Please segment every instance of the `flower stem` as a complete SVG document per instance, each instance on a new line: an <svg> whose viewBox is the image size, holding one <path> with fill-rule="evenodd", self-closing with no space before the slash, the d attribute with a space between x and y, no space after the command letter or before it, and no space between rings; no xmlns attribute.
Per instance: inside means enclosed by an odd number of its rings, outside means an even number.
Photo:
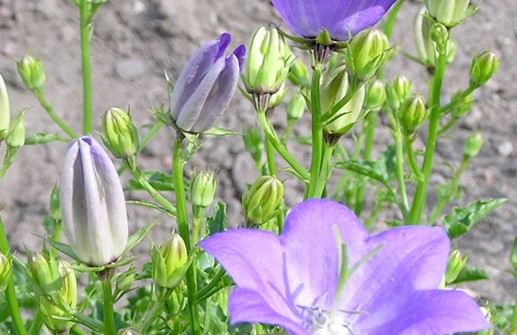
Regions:
<svg viewBox="0 0 517 335"><path fill-rule="evenodd" d="M158 301L157 301L152 304L152 308L146 313L142 320L142 323L139 329L142 334L146 334L148 329L160 314L162 311L164 303L163 299L158 299Z"/></svg>
<svg viewBox="0 0 517 335"><path fill-rule="evenodd" d="M115 325L113 305L114 301L113 300L111 282L111 274L112 268L107 270L103 270L107 273L99 273L99 277L101 277L102 286L104 303L103 304L104 326L104 335L115 335L117 334Z"/></svg>
<svg viewBox="0 0 517 335"><path fill-rule="evenodd" d="M305 199L316 197L316 189L321 170L321 163L323 143L323 134L320 122L321 112L320 89L320 81L323 68L323 63L316 63L313 72L311 88L311 115L312 153L309 184L305 195Z"/></svg>
<svg viewBox="0 0 517 335"><path fill-rule="evenodd" d="M375 137L375 131L377 123L377 112L370 112L367 116L365 120L365 124L364 129L366 133L365 148L364 146L363 159L364 161L368 161L370 159ZM360 216L362 211L364 202L365 190L366 186L364 182L360 184L357 190L354 211L358 217ZM356 145L361 146L361 144L359 143Z"/></svg>
<svg viewBox="0 0 517 335"><path fill-rule="evenodd" d="M330 176L331 172L331 164L330 164L333 153L334 145L323 143L323 152L321 160L320 175L318 179L315 191L314 197L320 198L322 197L326 187L327 181Z"/></svg>
<svg viewBox="0 0 517 335"><path fill-rule="evenodd" d="M512 316L510 321L510 325L508 334L516 334L517 330L517 297L516 295Z"/></svg>
<svg viewBox="0 0 517 335"><path fill-rule="evenodd" d="M25 335L26 333L20 311L16 295L13 276L12 270L8 278L8 282L5 293L6 299L14 329L17 335ZM12 259L10 252L7 238L2 219L0 218L0 252L4 254L9 260L13 260Z"/></svg>
<svg viewBox="0 0 517 335"><path fill-rule="evenodd" d="M270 140L266 137L266 154L268 167L269 173L270 175L275 176L277 175L277 171L275 163L274 155L275 153L273 145Z"/></svg>
<svg viewBox="0 0 517 335"><path fill-rule="evenodd" d="M52 107L46 100L44 96L42 91L35 91L34 94L35 96L38 100L40 104L45 110L50 117L54 122L57 125L71 138L77 138L78 136L60 117L56 114Z"/></svg>
<svg viewBox="0 0 517 335"><path fill-rule="evenodd" d="M191 255L191 244L188 223L185 188L184 185L184 165L185 163L182 157L182 146L184 135L178 131L173 150L173 178L176 196L177 222L179 233L185 243L188 254ZM187 291L188 303L192 332L193 335L197 335L201 333L199 323L199 317L195 299L196 293L195 268L196 266L194 262L189 268L186 273Z"/></svg>
<svg viewBox="0 0 517 335"><path fill-rule="evenodd" d="M403 135L398 122L395 122L394 137L395 142L395 146L396 162L395 161L396 174L399 185L399 192L401 197L401 201L400 203L402 207L401 210L405 219L408 212L408 200L405 181L404 170L403 140Z"/></svg>
<svg viewBox="0 0 517 335"><path fill-rule="evenodd" d="M441 113L440 105L441 101L440 96L443 82L443 78L446 66L447 52L446 47L438 53L438 57L435 75L433 77L430 95L430 112L428 136L423 164L421 169L422 173L422 179L418 182L414 198L409 217L409 224L420 224L426 203L428 186L431 173L435 149L438 137L439 124Z"/></svg>
<svg viewBox="0 0 517 335"><path fill-rule="evenodd" d="M33 321L29 330L29 334L32 335L38 335L40 332L43 322L40 311L38 308L34 317Z"/></svg>
<svg viewBox="0 0 517 335"><path fill-rule="evenodd" d="M91 5L88 0L80 0L79 11L80 9L80 29L81 51L82 72L83 84L83 134L89 134L92 130L92 95L91 74L90 51L90 25L92 17L91 12Z"/></svg>

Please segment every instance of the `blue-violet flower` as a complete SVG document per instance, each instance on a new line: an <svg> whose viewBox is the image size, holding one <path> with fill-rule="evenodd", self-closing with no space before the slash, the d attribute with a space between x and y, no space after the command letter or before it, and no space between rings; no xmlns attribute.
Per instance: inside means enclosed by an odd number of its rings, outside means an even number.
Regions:
<svg viewBox="0 0 517 335"><path fill-rule="evenodd" d="M241 71L243 67L246 55L246 49L244 45L237 47L232 54L226 57L225 52L231 40L231 36L224 32L219 38L203 45L192 55L178 77L175 87L170 96L170 112L175 126L185 132L198 133L208 130L223 113L228 106L237 85Z"/></svg>
<svg viewBox="0 0 517 335"><path fill-rule="evenodd" d="M446 269L449 250L449 240L444 230L438 227L401 227L370 236L349 208L329 200L309 200L294 207L287 217L281 236L262 230L238 229L219 233L201 242L200 246L219 261L237 285L229 299L229 310L232 324L246 322L280 325L293 335L325 334L330 335L384 335L388 334L407 335L441 335L459 332L472 332L490 327L475 301L462 291L438 289ZM341 283L345 272L348 276L343 287ZM348 262L342 262L345 255ZM341 269L346 264L347 271Z"/></svg>
<svg viewBox="0 0 517 335"><path fill-rule="evenodd" d="M325 28L333 41L345 41L359 32L376 24L397 0L272 0L272 2L287 25L294 33L302 37L309 38L316 38Z"/></svg>
<svg viewBox="0 0 517 335"><path fill-rule="evenodd" d="M73 141L68 145L61 178L60 199L60 204L65 232L69 243L78 258L87 265L100 266L105 265L116 260L123 252L126 246L128 238L128 224L125 200L120 180L115 167L106 152L99 143L89 136L84 136Z"/></svg>

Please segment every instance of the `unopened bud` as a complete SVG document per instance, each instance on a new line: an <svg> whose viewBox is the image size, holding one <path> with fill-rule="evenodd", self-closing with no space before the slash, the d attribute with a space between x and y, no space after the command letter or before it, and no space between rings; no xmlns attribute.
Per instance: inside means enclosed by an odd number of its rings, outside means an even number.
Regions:
<svg viewBox="0 0 517 335"><path fill-rule="evenodd" d="M44 294L51 294L57 291L61 288L62 284L61 274L60 274L57 261L51 257L50 258L45 255L41 253L37 253L31 257L29 268L31 272L35 283L40 290Z"/></svg>
<svg viewBox="0 0 517 335"><path fill-rule="evenodd" d="M133 156L138 152L139 148L138 132L129 114L118 108L111 108L103 115L102 122L103 135L102 138L103 142L106 146L113 154L116 158L127 158Z"/></svg>
<svg viewBox="0 0 517 335"><path fill-rule="evenodd" d="M456 280L458 276L465 266L468 258L468 254L463 257L460 252L456 249L450 253L446 272L445 277L445 282L448 284L452 283Z"/></svg>
<svg viewBox="0 0 517 335"><path fill-rule="evenodd" d="M278 106L282 102L285 97L287 93L284 83L282 83L282 84L278 90L278 91L271 95L269 99L269 103L267 107L267 108L271 110Z"/></svg>
<svg viewBox="0 0 517 335"><path fill-rule="evenodd" d="M470 0L424 0L430 14L434 19L448 27L452 27L458 24L471 14L472 10L469 9Z"/></svg>
<svg viewBox="0 0 517 335"><path fill-rule="evenodd" d="M484 142L483 134L479 133L471 133L467 138L464 144L464 157L468 159L470 159L478 155L483 146Z"/></svg>
<svg viewBox="0 0 517 335"><path fill-rule="evenodd" d="M135 280L136 275L135 270L132 266L126 271L124 272L119 274L116 278L116 291L119 292L125 292L131 289L131 287Z"/></svg>
<svg viewBox="0 0 517 335"><path fill-rule="evenodd" d="M152 277L156 285L165 288L173 288L177 286L183 278L188 268L188 256L185 243L180 235L173 233L157 250L153 244L151 253L152 269Z"/></svg>
<svg viewBox="0 0 517 335"><path fill-rule="evenodd" d="M308 77L308 70L305 64L302 60L298 59L294 60L290 67L288 77L291 82L296 86L301 87L310 85L310 83Z"/></svg>
<svg viewBox="0 0 517 335"><path fill-rule="evenodd" d="M410 96L412 87L412 83L407 77L403 76L396 76L392 81L388 83L386 87L387 103L388 107L394 110L398 110L401 104Z"/></svg>
<svg viewBox="0 0 517 335"><path fill-rule="evenodd" d="M440 23L434 23L432 27L431 28L431 39L435 44L437 53L442 53L446 52L446 49L449 43L449 32L448 28L444 25Z"/></svg>
<svg viewBox="0 0 517 335"><path fill-rule="evenodd" d="M192 179L190 185L190 200L192 205L195 206L205 208L211 205L214 199L216 190L216 181L215 177L213 173L205 172L198 172Z"/></svg>
<svg viewBox="0 0 517 335"><path fill-rule="evenodd" d="M488 82L488 81L498 69L500 62L499 58L491 51L486 51L479 55L473 58L470 69L470 82L471 86L478 87Z"/></svg>
<svg viewBox="0 0 517 335"><path fill-rule="evenodd" d="M8 146L14 148L18 148L22 147L25 143L25 125L23 120L24 110L17 115L11 124L9 131L6 138L6 142Z"/></svg>
<svg viewBox="0 0 517 335"><path fill-rule="evenodd" d="M381 109L387 97L386 94L385 83L379 80L373 80L367 89L365 98L364 103L364 108L373 111L377 111Z"/></svg>
<svg viewBox="0 0 517 335"><path fill-rule="evenodd" d="M349 131L352 127L364 117L364 112L362 115L365 92L365 88L363 84L354 94L350 101L346 104L340 109L335 113L336 117L332 119L329 123L324 125L324 133L327 135L336 136L340 136L344 134Z"/></svg>
<svg viewBox="0 0 517 335"><path fill-rule="evenodd" d="M5 290L8 284L11 273L12 265L9 259L4 254L0 253L0 294L2 294Z"/></svg>
<svg viewBox="0 0 517 335"><path fill-rule="evenodd" d="M280 208L282 201L284 189L282 183L276 178L272 176L262 176L253 184L248 192L243 195L243 205L246 219L255 224L263 224L267 222L275 216Z"/></svg>
<svg viewBox="0 0 517 335"><path fill-rule="evenodd" d="M372 77L385 60L389 46L389 41L387 37L382 31L374 29L366 29L357 34L351 41L347 49L346 56L347 71L351 74L352 77L362 81Z"/></svg>
<svg viewBox="0 0 517 335"><path fill-rule="evenodd" d="M10 105L9 98L3 77L0 74L0 142L6 138L9 129L10 123Z"/></svg>
<svg viewBox="0 0 517 335"><path fill-rule="evenodd" d="M405 131L409 134L413 133L418 128L419 128L426 118L427 116L425 102L425 98L421 95L416 95L405 100L401 106L398 114L401 125Z"/></svg>
<svg viewBox="0 0 517 335"><path fill-rule="evenodd" d="M288 124L293 124L301 118L305 110L306 106L306 102L304 97L300 90L294 94L292 96L287 106L287 118Z"/></svg>
<svg viewBox="0 0 517 335"><path fill-rule="evenodd" d="M36 91L42 89L46 79L42 63L40 59L36 59L29 55L25 55L20 61L17 61L17 66L18 72L23 81L27 88L31 91Z"/></svg>

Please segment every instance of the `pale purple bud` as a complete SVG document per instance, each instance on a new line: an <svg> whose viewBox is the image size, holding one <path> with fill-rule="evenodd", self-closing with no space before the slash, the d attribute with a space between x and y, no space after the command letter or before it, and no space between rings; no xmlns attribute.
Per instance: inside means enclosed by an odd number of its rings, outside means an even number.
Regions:
<svg viewBox="0 0 517 335"><path fill-rule="evenodd" d="M243 67L246 54L246 49L244 45L239 46L228 56L224 54L232 38L229 34L225 33L220 35L218 39L209 42L200 47L190 58L178 77L175 87L170 96L170 110L173 121L176 127L186 132L199 133L208 130L223 113L229 105L230 100L233 95L239 79L240 72Z"/></svg>
<svg viewBox="0 0 517 335"><path fill-rule="evenodd" d="M128 236L128 222L124 194L118 174L110 158L101 145L89 136L84 136L71 142L68 146L63 167L61 179L60 200L63 224L70 246L81 261L89 265L100 266L110 263L118 259L126 247Z"/></svg>

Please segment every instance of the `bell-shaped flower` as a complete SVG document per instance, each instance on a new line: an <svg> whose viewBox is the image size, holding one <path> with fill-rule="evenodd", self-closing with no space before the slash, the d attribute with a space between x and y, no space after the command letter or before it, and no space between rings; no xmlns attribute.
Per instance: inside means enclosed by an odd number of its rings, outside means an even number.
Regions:
<svg viewBox="0 0 517 335"><path fill-rule="evenodd" d="M273 4L286 24L296 35L306 38L316 38L323 30L327 31L333 41L345 41L359 32L376 24L397 0L371 0L367 1L351 0L272 0Z"/></svg>
<svg viewBox="0 0 517 335"><path fill-rule="evenodd" d="M210 129L227 108L236 88L246 55L246 49L244 45L237 47L232 54L226 56L225 52L231 41L231 36L225 33L220 35L218 39L209 42L200 47L190 58L178 77L175 87L170 96L170 111L174 125L182 131L194 133L200 133Z"/></svg>
<svg viewBox="0 0 517 335"><path fill-rule="evenodd" d="M63 222L68 242L78 258L86 264L94 266L102 266L117 260L124 250L128 239L128 224L125 200L121 183L115 167L103 147L90 136L84 136L73 141L68 145L61 177L60 202Z"/></svg>
<svg viewBox="0 0 517 335"><path fill-rule="evenodd" d="M232 324L247 322L279 325L292 335L326 334L331 335L384 335L388 334L407 335L417 334L440 335L462 332L473 332L490 327L475 301L462 291L438 289L445 273L449 250L449 238L441 227L401 227L370 236L352 212L344 206L328 200L309 200L294 207L287 217L283 232L278 236L268 231L245 229L236 229L216 234L200 243L201 248L216 258L232 278L237 286L229 296L229 311Z"/></svg>

